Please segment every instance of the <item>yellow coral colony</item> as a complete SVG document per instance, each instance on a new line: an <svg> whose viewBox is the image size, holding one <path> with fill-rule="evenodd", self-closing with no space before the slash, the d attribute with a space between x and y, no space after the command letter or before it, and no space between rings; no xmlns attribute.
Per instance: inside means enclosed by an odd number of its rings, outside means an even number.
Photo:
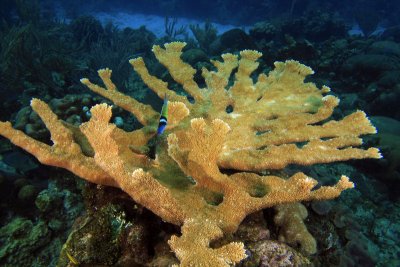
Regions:
<svg viewBox="0 0 400 267"><path fill-rule="evenodd" d="M167 83L149 73L142 58L131 59L130 63L148 87L162 99L166 93L169 98L169 123L163 140L157 150L156 159L151 159L141 152L155 133L159 115L153 108L119 92L111 80L111 70L103 69L98 72L105 87L93 84L87 79L81 80L89 89L105 97L134 115L143 124L142 128L132 132L125 132L111 123L111 107L105 104L95 105L91 110L92 116L89 122L82 124L78 129L59 120L45 103L37 99L32 99L31 106L37 112L51 132L52 146L39 142L12 128L10 122L0 122L0 134L35 156L44 164L62 167L93 183L118 187L127 193L137 202L151 210L165 221L182 226L182 235L172 237L168 242L180 261L181 266L229 266L245 258L244 245L240 243L233 242L218 248L210 248L210 242L234 231L246 215L261 209L286 203L336 198L343 190L354 187L347 177L342 176L335 186L325 186L312 190L318 182L302 173L298 173L287 179L274 176L259 176L258 172L268 169L281 169L290 164L308 165L353 159L379 158L381 153L375 148L363 149L353 147L361 145L360 135L376 133L363 111L358 111L338 121L328 120L340 100L330 95L322 96L330 91L326 86L319 90L313 83L304 83L305 76L312 74L312 70L296 61L276 62L274 70L267 75L260 74L255 82L250 75L258 66L257 60L262 53L249 50L240 51L240 55L222 54L222 61L211 61L216 70L202 69L207 88L200 88L193 78L196 70L180 59L185 42L172 42L162 47L154 46L153 51L158 61L166 67L173 78L196 101L192 104L186 98L169 89ZM229 175L221 173L220 168L234 170L234 174ZM233 85L229 85L229 78L236 68ZM228 105L233 108L233 112L227 112Z"/></svg>

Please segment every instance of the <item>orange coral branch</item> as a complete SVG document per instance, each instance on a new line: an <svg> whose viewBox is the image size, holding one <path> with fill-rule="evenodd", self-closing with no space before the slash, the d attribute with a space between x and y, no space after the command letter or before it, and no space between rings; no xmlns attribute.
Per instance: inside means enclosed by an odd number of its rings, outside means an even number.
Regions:
<svg viewBox="0 0 400 267"><path fill-rule="evenodd" d="M185 91L194 97L196 103L192 104L185 98L170 90L165 82L149 74L142 58L129 60L132 66L148 87L162 99L166 93L169 98L169 125L154 147L155 158L146 154L158 123L159 113L134 99L119 92L111 79L111 70L103 69L98 72L106 88L91 83L88 79L80 80L91 90L111 100L117 105L132 113L145 126L131 133L123 131L110 122L112 108L104 103L91 108L92 118L76 129L60 121L45 103L36 99L32 100L32 105L51 132L52 146L39 142L12 128L9 122L0 122L0 134L38 158L42 163L65 168L91 182L118 187L125 191L137 202L145 206L166 221L182 226L182 237L173 236L169 243L183 266L228 266L238 262L245 257L243 243L231 243L219 248L210 248L210 242L227 233L233 233L246 215L264 208L301 201L329 199L339 196L341 192L355 186L343 175L335 186L322 186L314 191L317 181L300 172L287 179L276 176L261 176L255 173L267 169L281 169L290 164L306 165L362 158L381 158L377 148L362 149L356 147L362 144L360 136L377 132L364 113L358 110L339 121L326 121L340 101L334 96L323 96L331 90L325 86L319 89L313 83L304 83L305 77L314 71L296 61L276 62L274 70L267 75L260 74L255 83L250 76L258 66L257 60L262 53L249 50L241 51L240 57L230 54L222 54L223 62L212 61L217 71L201 70L207 86L201 90L193 78L196 70L180 58L185 43L175 42L162 47L154 45L153 50L156 57L169 71L174 80L182 85ZM286 224L287 229L303 225L304 216L294 218L282 215L277 224ZM311 254L315 248L309 235L306 239L294 239L309 245L304 248ZM86 153L82 142L76 142L80 137L91 144L90 153ZM228 88L228 80L237 67L234 84ZM220 172L220 168L229 168L235 174L229 175ZM301 231L305 236L307 232L304 226ZM296 224L289 225L288 220Z"/></svg>
<svg viewBox="0 0 400 267"><path fill-rule="evenodd" d="M158 118L159 114L153 110L151 106L143 104L132 98L119 92L111 81L110 79L111 75L111 70L107 69L102 69L98 71L99 75L102 79L107 89L100 86L92 83L86 78L81 79L82 84L86 85L89 89L98 94L102 96L111 100L115 104L129 112L133 114L138 120L142 125L147 125L155 122Z"/></svg>

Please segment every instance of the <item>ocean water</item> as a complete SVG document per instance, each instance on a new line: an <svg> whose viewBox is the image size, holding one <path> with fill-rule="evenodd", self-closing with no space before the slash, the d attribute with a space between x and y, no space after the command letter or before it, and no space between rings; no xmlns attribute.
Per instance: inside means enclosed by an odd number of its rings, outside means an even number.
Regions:
<svg viewBox="0 0 400 267"><path fill-rule="evenodd" d="M2 0L0 7L0 266L171 266L176 263L185 266L400 266L400 107L400 1L354 0L350 1L302 0L195 1L172 0L94 1ZM225 248L238 243L243 244L238 253L221 253ZM329 195L321 187L336 192Z"/></svg>

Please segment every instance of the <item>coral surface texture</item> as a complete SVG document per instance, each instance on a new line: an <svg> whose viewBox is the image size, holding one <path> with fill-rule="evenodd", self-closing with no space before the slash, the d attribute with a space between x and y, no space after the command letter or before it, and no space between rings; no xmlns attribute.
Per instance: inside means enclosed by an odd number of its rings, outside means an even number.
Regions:
<svg viewBox="0 0 400 267"><path fill-rule="evenodd" d="M66 169L92 183L120 188L130 195L132 199L150 210L167 222L181 226L181 235L171 237L168 243L183 266L228 266L239 262L247 256L242 242L232 242L216 248L211 242L236 231L242 220L249 214L265 208L302 201L331 199L339 196L341 192L354 186L347 176L342 176L335 185L317 187L317 181L301 172L296 173L290 177L265 175L265 170L281 170L290 164L305 165L368 158L379 158L380 154L377 148L363 149L361 135L376 133L375 129L362 111L357 111L339 120L329 119L339 102L338 98L326 94L331 90L324 85L320 90L312 83L304 82L305 77L313 73L310 68L292 60L275 63L275 68L268 75L262 74L254 75L261 53L251 50L240 51L240 55L222 54L222 61L212 61L213 69L202 68L203 87L194 80L196 70L181 59L184 42L173 42L160 46L153 46L153 52L158 61L167 68L173 80L182 87L186 95L179 94L169 88L167 83L149 73L144 61L141 57L129 61L146 85L162 99L168 96L168 124L163 135L156 135L160 112L120 92L111 80L111 69L102 69L97 72L104 85L97 85L86 79L80 80L92 91L106 98L135 116L144 127L130 132L124 131L111 122L112 107L104 103L91 107L91 119L77 127L59 119L43 101L36 99L31 100L31 107L41 118L51 133L52 145L40 142L13 128L10 122L0 122L0 134L35 156L41 163Z"/></svg>

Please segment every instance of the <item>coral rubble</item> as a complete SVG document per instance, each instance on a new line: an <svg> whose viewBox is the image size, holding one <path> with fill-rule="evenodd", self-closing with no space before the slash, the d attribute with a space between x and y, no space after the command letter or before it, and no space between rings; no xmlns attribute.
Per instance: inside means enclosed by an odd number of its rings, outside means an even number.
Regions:
<svg viewBox="0 0 400 267"><path fill-rule="evenodd" d="M257 59L262 55L258 51L246 50L240 52L240 57L233 54L222 54L223 61L211 61L216 70L201 70L207 88L201 88L193 79L196 70L180 59L185 43L173 42L162 47L154 46L153 51L158 61L166 67L174 80L193 98L193 102L169 89L167 83L150 74L142 58L132 59L130 63L148 87L162 99L167 94L169 100L168 115L169 121L165 133L157 138L155 159L148 155L150 141L154 138L160 114L152 108L118 91L111 79L111 69L98 70L105 88L92 83L87 79L80 80L91 90L107 98L136 117L143 127L132 132L125 132L109 122L112 114L110 105L102 104L91 107L91 119L77 127L59 120L46 103L34 98L30 104L41 118L51 133L52 146L36 141L18 130L13 129L10 122L0 122L0 134L38 158L42 163L64 168L93 183L121 188L137 202L154 212L165 221L182 226L182 236L171 236L169 244L182 266L227 266L238 262L246 257L243 243L232 242L219 247L210 246L211 242L227 234L235 232L246 215L268 207L306 200L319 200L335 198L344 190L355 186L343 175L336 185L314 188L318 182L303 173L297 173L287 179L270 175L260 176L259 172L268 169L282 169L289 164L307 165L365 158L379 158L381 153L375 148L364 149L355 147L362 145L360 135L376 133L375 129L362 111L355 112L338 121L328 120L340 100L331 95L323 96L330 91L325 85L321 90L311 83L304 83L305 77L313 73L311 69L293 60L275 63L275 69L267 75L261 74L253 81L252 74L258 67ZM314 252L313 238L308 235L309 251ZM234 71L234 83L230 84L230 77ZM229 174L222 173L220 169L230 169ZM289 215L285 215L288 221L293 221ZM302 241L306 237L296 237Z"/></svg>

